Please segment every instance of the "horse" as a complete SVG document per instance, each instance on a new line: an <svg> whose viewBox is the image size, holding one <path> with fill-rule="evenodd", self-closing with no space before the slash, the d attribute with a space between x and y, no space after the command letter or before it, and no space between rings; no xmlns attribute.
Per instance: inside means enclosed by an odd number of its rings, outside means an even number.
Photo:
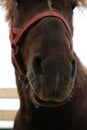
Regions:
<svg viewBox="0 0 87 130"><path fill-rule="evenodd" d="M14 66L17 86L20 102L20 107L15 118L14 125L14 130L70 130L87 130L87 69L83 65L80 60L77 56L73 48L73 39L72 41L73 33L73 11L75 8L80 6L87 7L87 3L86 0L26 0L7 0L2 2L7 11L7 15L6 17L9 22L10 30L10 37L12 52L12 62Z"/></svg>

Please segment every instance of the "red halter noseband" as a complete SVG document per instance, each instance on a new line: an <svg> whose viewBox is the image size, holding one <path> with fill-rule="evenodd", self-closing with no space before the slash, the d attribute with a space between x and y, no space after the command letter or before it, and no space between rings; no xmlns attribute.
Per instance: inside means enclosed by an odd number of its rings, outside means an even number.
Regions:
<svg viewBox="0 0 87 130"><path fill-rule="evenodd" d="M26 76L26 72L24 72L23 64L22 66L19 60L19 57L17 55L17 51L16 47L18 46L19 42L25 33L26 31L39 22L42 18L51 16L52 17L56 17L60 19L64 24L70 36L70 47L73 52L72 41L72 35L71 30L67 22L63 16L59 13L55 11L46 11L42 12L36 15L32 18L21 28L20 29L13 27L13 22L11 19L11 26L10 35L10 39L12 50L12 58L15 65L20 74Z"/></svg>

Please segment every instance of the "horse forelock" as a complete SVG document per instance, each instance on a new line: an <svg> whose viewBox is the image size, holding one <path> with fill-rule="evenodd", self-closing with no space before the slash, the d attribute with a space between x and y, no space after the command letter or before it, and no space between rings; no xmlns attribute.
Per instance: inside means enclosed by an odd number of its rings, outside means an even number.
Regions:
<svg viewBox="0 0 87 130"><path fill-rule="evenodd" d="M6 20L9 21L11 16L12 16L12 7L13 7L13 0L0 0L0 2L5 8L7 10L7 13L6 13ZM77 6L79 6L82 5L83 7L87 7L87 1L86 0L71 0L72 2L75 2ZM67 5L67 0L63 0L63 2ZM53 2L54 0L50 0L51 1ZM48 0L49 1L49 0Z"/></svg>
<svg viewBox="0 0 87 130"><path fill-rule="evenodd" d="M4 8L5 8L7 12L6 13L6 21L9 21L11 16L12 16L12 10L13 4L13 0L0 0L0 2Z"/></svg>

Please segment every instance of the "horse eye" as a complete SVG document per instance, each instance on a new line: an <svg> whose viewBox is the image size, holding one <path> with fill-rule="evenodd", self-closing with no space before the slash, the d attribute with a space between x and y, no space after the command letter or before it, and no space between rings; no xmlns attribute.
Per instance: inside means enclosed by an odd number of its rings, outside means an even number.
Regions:
<svg viewBox="0 0 87 130"><path fill-rule="evenodd" d="M72 9L74 9L76 7L76 3L72 3L71 7L72 5Z"/></svg>
<svg viewBox="0 0 87 130"><path fill-rule="evenodd" d="M18 7L19 3L20 5L21 0L14 0L14 1Z"/></svg>

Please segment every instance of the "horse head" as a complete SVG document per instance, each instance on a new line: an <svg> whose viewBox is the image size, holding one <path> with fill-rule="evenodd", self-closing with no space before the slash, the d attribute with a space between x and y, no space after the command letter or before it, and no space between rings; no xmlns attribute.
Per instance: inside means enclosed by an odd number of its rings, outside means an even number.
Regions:
<svg viewBox="0 0 87 130"><path fill-rule="evenodd" d="M11 34L10 34L12 46L13 56L13 62L16 67L16 71L18 76L25 75L22 77L26 77L27 81L28 81L27 85L26 85L29 90L30 99L31 99L33 103L37 106L57 106L62 104L66 102L70 97L72 93L73 87L75 81L76 71L76 61L73 50L73 46L72 37L73 33L72 22L72 18L73 10L76 5L76 2L72 2L70 1L65 4L65 2L59 1L54 1L54 2L49 0L45 1L38 1L40 0L30 2L29 0L21 1L23 0L14 0L13 7L14 11L13 15L11 19ZM19 70L21 72L18 72L18 68ZM23 80L20 81L23 82Z"/></svg>

